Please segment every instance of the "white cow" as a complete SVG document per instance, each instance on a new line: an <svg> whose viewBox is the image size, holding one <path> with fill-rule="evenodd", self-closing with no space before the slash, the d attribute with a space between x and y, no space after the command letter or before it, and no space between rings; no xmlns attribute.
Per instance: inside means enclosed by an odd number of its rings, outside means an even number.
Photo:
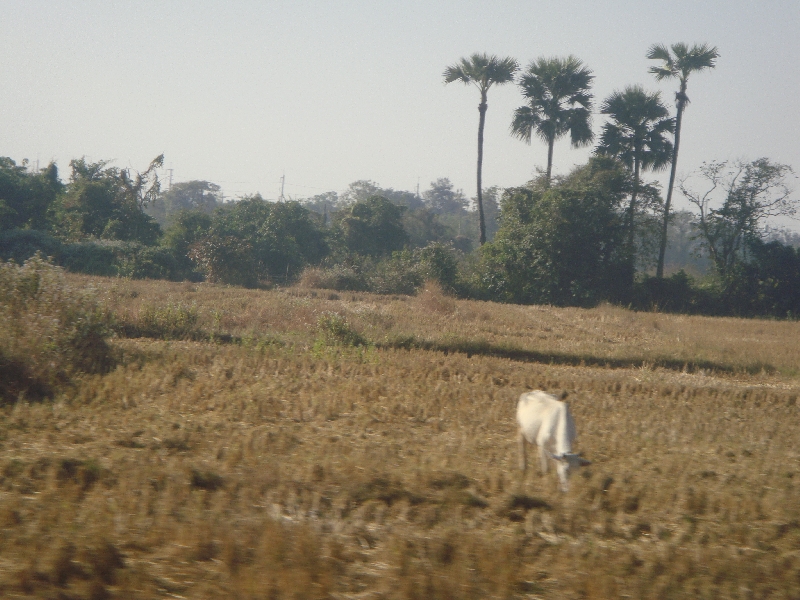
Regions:
<svg viewBox="0 0 800 600"><path fill-rule="evenodd" d="M517 407L517 421L519 425L519 434L518 438L520 467L524 472L527 466L525 441L537 445L539 453L541 470L545 474L548 470L548 458L555 459L562 491L567 492L570 467L576 467L592 464L571 451L576 435L575 425L567 404L559 400L554 396L540 390L521 394Z"/></svg>

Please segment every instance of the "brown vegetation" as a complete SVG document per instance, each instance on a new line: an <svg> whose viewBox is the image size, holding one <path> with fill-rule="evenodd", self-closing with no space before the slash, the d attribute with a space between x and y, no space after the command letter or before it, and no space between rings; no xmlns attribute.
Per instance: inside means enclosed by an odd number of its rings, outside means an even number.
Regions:
<svg viewBox="0 0 800 600"><path fill-rule="evenodd" d="M76 375L47 402L18 401L0 411L0 597L147 598L163 596L202 598L701 598L794 598L800 595L800 509L798 505L798 324L634 313L610 306L589 310L510 306L453 300L431 286L417 297L388 297L304 289L265 292L198 284L96 279L68 276L72 286L95 286L107 308L115 312L120 336L113 342L119 365L109 373ZM554 473L521 475L515 468L513 413L517 395L530 389L568 390L578 429L578 446L594 463L574 476L570 493L560 494Z"/></svg>

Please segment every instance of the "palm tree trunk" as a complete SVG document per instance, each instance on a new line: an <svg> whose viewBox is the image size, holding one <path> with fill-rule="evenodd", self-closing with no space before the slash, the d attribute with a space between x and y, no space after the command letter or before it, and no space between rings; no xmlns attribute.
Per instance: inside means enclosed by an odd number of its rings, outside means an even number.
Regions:
<svg viewBox="0 0 800 600"><path fill-rule="evenodd" d="M483 140L484 134L485 116L488 106L486 100L485 91L482 95L481 102L478 107L479 111L478 148L477 171L477 200L479 216L479 242L481 246L485 244L486 240L486 229L482 198L482 172L483 150Z"/></svg>
<svg viewBox="0 0 800 600"><path fill-rule="evenodd" d="M634 180L628 214L627 232L628 236L627 245L627 256L629 272L628 275L629 279L629 283L632 287L635 276L635 232L634 225L635 209L638 196L640 176L640 168L641 168L638 149L634 158Z"/></svg>
<svg viewBox="0 0 800 600"><path fill-rule="evenodd" d="M677 159L678 157L682 116L685 105L685 101L686 81L682 82L678 98L673 154L667 197L665 203L659 254L656 276L658 279L663 278L664 264L668 233L669 214L676 173Z"/></svg>
<svg viewBox="0 0 800 600"><path fill-rule="evenodd" d="M555 139L554 137L548 140L548 148L547 169L546 173L547 181L547 186L549 187L551 179L553 158L554 143Z"/></svg>

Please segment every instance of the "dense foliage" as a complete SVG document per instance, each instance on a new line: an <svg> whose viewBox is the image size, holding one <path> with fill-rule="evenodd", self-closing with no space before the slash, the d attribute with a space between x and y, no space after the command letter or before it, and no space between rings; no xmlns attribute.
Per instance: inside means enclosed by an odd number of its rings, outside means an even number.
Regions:
<svg viewBox="0 0 800 600"><path fill-rule="evenodd" d="M99 275L213 282L251 287L298 282L305 286L393 294L415 294L429 279L458 296L519 303L591 306L606 300L636 307L709 314L766 315L796 318L800 300L795 239L790 232L766 229L766 217L779 210L785 215L796 207L788 184L791 168L762 159L732 166L712 162L698 174L725 192L720 198L691 192L689 179L680 184L684 194L698 206L698 215L676 213L671 224L673 261L689 270L665 279L643 275L655 262L661 201L657 186L637 181L631 162L598 155L566 176L542 177L518 188L484 190L483 199L489 242L478 251L477 213L446 177L436 180L420 196L358 180L341 196L331 192L301 201L269 202L257 195L219 203L217 186L206 181L188 182L162 194L156 173L160 157L143 173L134 175L101 162L72 161L70 182L61 184L54 164L38 172L4 158L0 163L3 218L0 233L0 258L22 264L38 251L72 271ZM157 207L170 207L160 214L163 228L152 214Z"/></svg>
<svg viewBox="0 0 800 600"><path fill-rule="evenodd" d="M627 172L614 160L595 158L587 165L548 186L545 181L533 188L514 188L507 190L502 200L502 223L494 242L484 247L484 256L487 264L486 283L492 296L508 301L527 303L594 305L603 300L626 300L631 289L624 289L626 260L623 250L624 232L623 203L628 185Z"/></svg>

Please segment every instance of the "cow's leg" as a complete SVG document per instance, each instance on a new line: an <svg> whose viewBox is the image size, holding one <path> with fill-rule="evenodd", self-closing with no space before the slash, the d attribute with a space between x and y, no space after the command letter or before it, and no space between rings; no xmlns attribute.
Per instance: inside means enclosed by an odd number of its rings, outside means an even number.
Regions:
<svg viewBox="0 0 800 600"><path fill-rule="evenodd" d="M526 470L527 463L526 458L526 439L521 428L518 435L518 447L519 467L524 473Z"/></svg>
<svg viewBox="0 0 800 600"><path fill-rule="evenodd" d="M560 482L560 487L562 492L567 492L569 488L569 464L565 461L557 461L557 469L558 475Z"/></svg>
<svg viewBox="0 0 800 600"><path fill-rule="evenodd" d="M540 462L540 468L542 473L548 473L548 454L543 445L539 444L538 446L538 450Z"/></svg>

